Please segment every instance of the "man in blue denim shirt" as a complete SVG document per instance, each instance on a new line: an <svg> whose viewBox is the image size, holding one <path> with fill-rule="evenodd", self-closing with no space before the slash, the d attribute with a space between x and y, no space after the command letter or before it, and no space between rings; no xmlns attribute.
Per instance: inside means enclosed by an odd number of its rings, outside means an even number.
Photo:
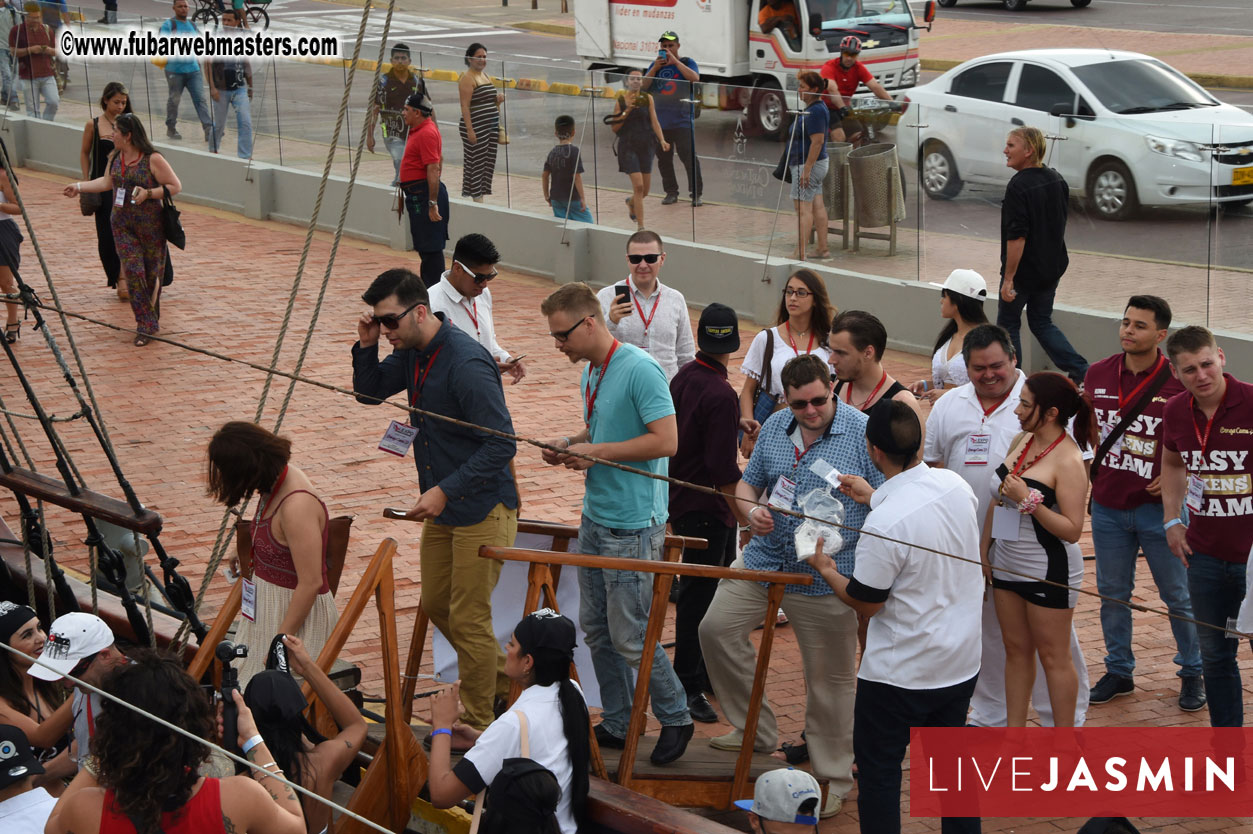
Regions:
<svg viewBox="0 0 1253 834"><path fill-rule="evenodd" d="M423 521L420 553L423 609L457 651L464 713L454 730L453 749L468 750L477 734L465 729L482 730L494 719L494 699L508 694L509 680L504 673L504 655L493 634L490 599L501 569L501 562L478 557L479 546L513 546L517 525L518 492L510 467L516 452L516 442L413 412L409 421L417 431L413 449L422 493L407 517ZM431 311L428 294L419 276L404 268L384 271L362 296L373 309L358 320L359 341L352 349L354 391L359 402L372 405L403 390L410 406L512 434L514 429L506 405L499 372L491 355L474 339ZM386 336L394 351L380 362L378 358L379 335Z"/></svg>
<svg viewBox="0 0 1253 834"><path fill-rule="evenodd" d="M767 419L736 492L754 535L733 568L813 574L812 586L786 586L782 604L801 650L807 694L806 739L815 777L830 780L827 802L820 815L825 818L837 814L852 784L852 741L858 620L855 611L837 598L827 582L806 561L798 561L793 537L802 520L755 505L769 489L771 506L799 511L801 498L814 489L832 487L837 475L859 475L876 488L885 480L872 463L865 442L866 415L834 399L829 365L819 356L808 354L790 360L779 375L789 410L777 412ZM763 622L766 608L766 585L742 580L722 580L699 630L707 671L723 712L734 731L709 741L717 749L738 750L742 742L757 653L748 635ZM838 572L849 577L853 572L855 550L868 507L846 499L842 547L832 555ZM776 717L763 699L755 743L757 751L774 751L778 740Z"/></svg>
<svg viewBox="0 0 1253 834"><path fill-rule="evenodd" d="M212 122L203 86L200 65L194 57L181 58L170 58L164 68L168 86L166 114L167 138L181 140L182 136L176 129L179 106L184 88L190 93L199 119L203 126L205 142L211 142ZM193 36L199 33L197 26L188 19L189 5L187 0L173 0L174 17L164 20L158 31L158 35Z"/></svg>
<svg viewBox="0 0 1253 834"><path fill-rule="evenodd" d="M677 451L677 423L665 373L655 359L633 345L621 343L608 331L599 298L585 283L566 284L546 298L541 307L558 349L575 363L588 359L580 381L585 429L572 436L549 442L552 446L630 465L653 474L666 475L669 457ZM603 705L603 721L594 729L600 747L623 748L630 718L634 688L632 669L639 667L651 601L651 577L640 572L579 568L581 623L594 665ZM545 449L544 462L588 473L576 553L657 561L662 555L668 509L667 483ZM694 731L685 691L660 644L654 650L649 686L653 709L663 728L650 760L657 765L671 762L681 757Z"/></svg>

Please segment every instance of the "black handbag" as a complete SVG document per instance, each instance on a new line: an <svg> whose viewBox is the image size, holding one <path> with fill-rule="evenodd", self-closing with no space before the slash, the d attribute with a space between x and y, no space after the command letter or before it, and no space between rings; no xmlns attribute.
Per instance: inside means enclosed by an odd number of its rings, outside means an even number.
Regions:
<svg viewBox="0 0 1253 834"><path fill-rule="evenodd" d="M790 144L784 150L778 164L772 174L775 179L788 183L792 183L792 176L790 168L788 165L789 158Z"/></svg>
<svg viewBox="0 0 1253 834"><path fill-rule="evenodd" d="M167 241L181 250L185 248L186 236L180 220L180 212L175 206L167 190L163 185L163 202L161 215L164 236Z"/></svg>
<svg viewBox="0 0 1253 834"><path fill-rule="evenodd" d="M101 193L83 193L78 194L81 214L85 216L90 216L104 206L108 195ZM96 150L97 138L93 137L89 158L89 175L94 175L96 168ZM93 119L94 130L98 131L98 120Z"/></svg>

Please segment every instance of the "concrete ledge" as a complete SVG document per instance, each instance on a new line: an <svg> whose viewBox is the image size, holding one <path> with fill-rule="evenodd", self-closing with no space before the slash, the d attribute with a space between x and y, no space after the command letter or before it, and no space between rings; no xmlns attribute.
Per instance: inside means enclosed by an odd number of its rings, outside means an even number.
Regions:
<svg viewBox="0 0 1253 834"><path fill-rule="evenodd" d="M774 323L786 277L803 266L821 274L837 307L871 310L887 325L891 347L928 356L942 323L938 315L938 291L926 283L800 263L717 246L672 239L667 241L666 282L683 293L691 306L698 309L716 301L732 306L741 316L762 325ZM623 257L629 230L559 220L554 216L453 199L450 220L451 240L475 231L489 234L504 256L503 267L550 278L557 283L584 281L598 288L621 280L627 268ZM319 173L246 161L196 150L158 144L184 184L178 202L210 206L250 217L307 225L320 187ZM1 131L14 164L77 179L81 128L12 114ZM407 219L398 219L393 207L393 190L385 184L357 181L346 217L345 235L391 246L404 263L417 263L413 255L401 253L410 248ZM1118 351L1114 314L1058 305L1054 318L1080 353L1092 359ZM326 183L319 229L333 232L349 182L345 177L332 176ZM1221 331L1217 333L1233 370L1253 367L1253 336ZM1024 368L1035 371L1046 367L1043 353L1024 327ZM189 246L207 245L193 238Z"/></svg>
<svg viewBox="0 0 1253 834"><path fill-rule="evenodd" d="M538 21L522 21L504 25L518 29L531 31L571 38L575 37L575 26L569 25Z"/></svg>

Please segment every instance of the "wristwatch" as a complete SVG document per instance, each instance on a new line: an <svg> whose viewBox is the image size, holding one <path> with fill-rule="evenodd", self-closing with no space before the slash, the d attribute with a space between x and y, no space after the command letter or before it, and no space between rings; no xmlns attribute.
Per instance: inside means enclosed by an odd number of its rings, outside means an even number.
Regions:
<svg viewBox="0 0 1253 834"><path fill-rule="evenodd" d="M433 200L429 200L428 205L432 207L437 207L438 205L437 201Z"/></svg>

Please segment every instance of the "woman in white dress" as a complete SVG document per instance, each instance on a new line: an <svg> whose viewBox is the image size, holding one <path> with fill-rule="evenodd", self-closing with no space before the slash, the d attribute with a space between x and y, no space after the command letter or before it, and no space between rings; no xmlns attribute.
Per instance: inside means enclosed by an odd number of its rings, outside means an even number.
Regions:
<svg viewBox="0 0 1253 834"><path fill-rule="evenodd" d="M931 379L916 381L909 389L918 397L933 403L947 390L969 382L962 351L965 335L978 325L989 323L982 304L987 298L987 283L979 273L966 269L957 269L952 271L943 284L930 283L941 288L940 312L942 317L949 320L938 336L933 353Z"/></svg>

